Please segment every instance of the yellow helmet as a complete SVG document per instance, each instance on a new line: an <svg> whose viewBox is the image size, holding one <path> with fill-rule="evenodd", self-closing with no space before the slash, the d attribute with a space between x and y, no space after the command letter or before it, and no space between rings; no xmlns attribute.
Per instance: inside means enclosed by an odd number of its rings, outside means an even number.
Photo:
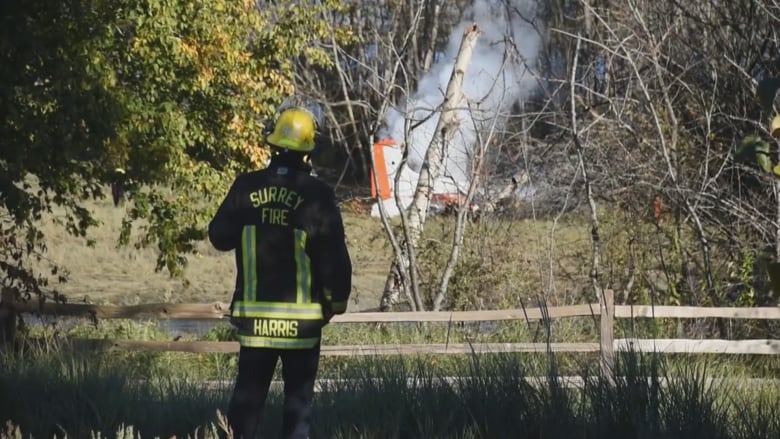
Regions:
<svg viewBox="0 0 780 439"><path fill-rule="evenodd" d="M312 114L304 109L300 108L288 108L281 113L275 123L273 131L266 139L269 144L277 147L299 152L310 152L314 150L315 146L315 134L317 127L317 122Z"/></svg>
<svg viewBox="0 0 780 439"><path fill-rule="evenodd" d="M780 136L780 115L776 115L773 119L770 126L771 134L774 138L779 138Z"/></svg>

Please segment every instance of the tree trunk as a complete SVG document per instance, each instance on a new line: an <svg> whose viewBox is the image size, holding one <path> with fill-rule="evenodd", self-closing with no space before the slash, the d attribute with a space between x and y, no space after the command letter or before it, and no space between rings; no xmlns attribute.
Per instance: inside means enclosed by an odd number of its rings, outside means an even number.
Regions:
<svg viewBox="0 0 780 439"><path fill-rule="evenodd" d="M450 281L455 272L464 238L464 234L468 216L471 212L471 203L476 192L477 187L483 164L487 145L491 143L495 127L495 118L494 124L491 130L491 134L485 140L477 132L477 139L475 145L477 151L471 171L471 180L464 200L457 213L457 217L455 227L452 238L452 244L448 260L442 271L442 275L437 292L433 300L432 311L440 311L446 298Z"/></svg>
<svg viewBox="0 0 780 439"><path fill-rule="evenodd" d="M601 240L600 223L592 179L586 161L586 146L580 138L580 132L576 107L576 74L578 66L578 57L582 40L578 35L570 77L570 122L573 141L578 159L578 163L582 177L590 215L591 259L591 266L589 275L594 293L599 301L601 320L600 336L601 372L612 383L614 356L612 343L613 335L614 303L614 293L610 290L605 290L602 285L600 269L601 261Z"/></svg>
<svg viewBox="0 0 780 439"><path fill-rule="evenodd" d="M475 23L466 29L456 59L441 108L441 114L431 142L427 149L411 205L409 211L400 213L408 218L405 222L405 243L401 247L405 254L399 258L395 258L391 266L379 308L384 311L389 310L400 301L401 288L407 287L399 281L414 277L408 275L414 268L410 262L414 260L414 255L425 224L432 194L434 181L440 176L443 164L445 146L458 127L457 113L463 101L462 83L480 32ZM418 291L412 291L411 295L416 303L421 305ZM406 266L399 267L399 260Z"/></svg>
<svg viewBox="0 0 780 439"><path fill-rule="evenodd" d="M429 71L433 63L435 56L437 37L438 39L438 27L439 25L438 20L440 13L440 5L438 0L432 0L431 4L429 4L429 15L426 20L430 27L427 32L428 36L428 41L426 41L426 49L424 57L423 66L424 71Z"/></svg>

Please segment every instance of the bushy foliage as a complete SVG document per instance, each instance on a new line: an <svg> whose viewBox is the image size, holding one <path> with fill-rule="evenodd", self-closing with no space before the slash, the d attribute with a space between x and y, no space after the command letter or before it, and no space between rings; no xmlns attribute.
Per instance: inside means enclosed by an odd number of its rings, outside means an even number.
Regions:
<svg viewBox="0 0 780 439"><path fill-rule="evenodd" d="M337 6L337 2L283 1L259 9L253 1L210 0L202 3L177 0L45 2L15 0L4 2L0 16L0 249L0 268L5 284L25 293L40 292L41 281L26 262L32 256L43 257L46 242L35 222L45 213L53 213L72 233L83 236L95 222L84 201L103 196L104 186L121 178L133 202L120 240L131 243L134 223L141 224L138 245L156 245L159 251L157 267L177 274L186 263L186 253L193 251L193 242L204 238L204 221L236 172L262 166L267 153L262 144L263 120L274 112L276 105L293 91L293 61L301 56L316 64L328 62L314 43L326 34L321 15ZM117 167L125 171L121 177L114 171Z"/></svg>

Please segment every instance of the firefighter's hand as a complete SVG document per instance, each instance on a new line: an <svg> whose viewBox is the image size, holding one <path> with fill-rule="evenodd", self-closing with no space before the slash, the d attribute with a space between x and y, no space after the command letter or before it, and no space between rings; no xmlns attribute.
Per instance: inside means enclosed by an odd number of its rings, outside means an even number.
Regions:
<svg viewBox="0 0 780 439"><path fill-rule="evenodd" d="M328 324L331 320L333 318L334 314L331 307L329 302L324 302L322 305L322 311L324 323L323 326Z"/></svg>
<svg viewBox="0 0 780 439"><path fill-rule="evenodd" d="M230 324L235 328L240 331L245 331L251 329L248 320L239 318L231 317L230 320Z"/></svg>

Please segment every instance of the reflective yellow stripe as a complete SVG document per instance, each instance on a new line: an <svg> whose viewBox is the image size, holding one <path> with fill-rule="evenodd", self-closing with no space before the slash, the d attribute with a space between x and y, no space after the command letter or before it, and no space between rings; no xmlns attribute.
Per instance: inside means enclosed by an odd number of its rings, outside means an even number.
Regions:
<svg viewBox="0 0 780 439"><path fill-rule="evenodd" d="M281 338L249 336L239 335L238 338L240 345L246 347L268 348L285 349L307 349L316 346L320 339L316 337L314 338L286 339Z"/></svg>
<svg viewBox="0 0 780 439"><path fill-rule="evenodd" d="M242 231L242 253L244 290L243 293L244 301L252 301L256 299L257 279L256 246L256 227L253 225L246 225Z"/></svg>
<svg viewBox="0 0 780 439"><path fill-rule="evenodd" d="M302 320L319 320L323 318L321 304L317 303L302 304L278 302L246 302L238 301L233 304L233 308L232 317L260 318L293 319Z"/></svg>
<svg viewBox="0 0 780 439"><path fill-rule="evenodd" d="M306 246L307 235L305 231L297 229L295 231L295 258L297 270L297 303L302 304L311 303L311 287L310 264L310 260L305 250Z"/></svg>

